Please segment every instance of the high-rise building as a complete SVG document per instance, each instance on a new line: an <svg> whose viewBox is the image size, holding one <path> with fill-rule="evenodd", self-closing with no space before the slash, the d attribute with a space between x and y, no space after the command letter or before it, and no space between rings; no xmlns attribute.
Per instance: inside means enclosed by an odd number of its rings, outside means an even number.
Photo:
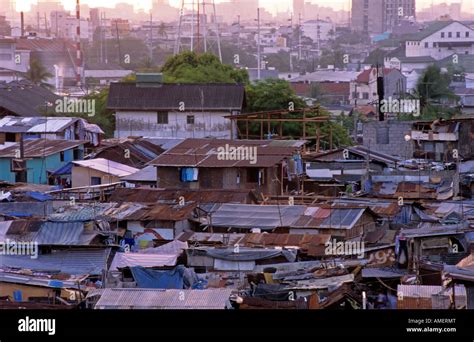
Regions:
<svg viewBox="0 0 474 342"><path fill-rule="evenodd" d="M0 16L1 14L5 15L9 14L10 16L15 9L15 5L14 1L10 0L0 0Z"/></svg>
<svg viewBox="0 0 474 342"><path fill-rule="evenodd" d="M305 16L304 14L305 10L305 0L293 0L293 15L297 18L300 14L303 19Z"/></svg>
<svg viewBox="0 0 474 342"><path fill-rule="evenodd" d="M351 21L352 29L356 31L364 32L368 34L379 34L388 31L390 32L395 27L404 19L416 16L416 0L352 0L352 8L351 13L352 17Z"/></svg>

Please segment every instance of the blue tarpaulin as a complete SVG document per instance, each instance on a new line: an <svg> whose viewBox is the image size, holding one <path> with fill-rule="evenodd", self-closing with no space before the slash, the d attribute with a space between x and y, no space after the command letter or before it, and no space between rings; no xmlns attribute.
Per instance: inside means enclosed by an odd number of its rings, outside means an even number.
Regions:
<svg viewBox="0 0 474 342"><path fill-rule="evenodd" d="M38 192L26 192L26 195L29 197L38 201L44 202L45 201L53 200L53 198L51 195Z"/></svg>
<svg viewBox="0 0 474 342"><path fill-rule="evenodd" d="M57 176L62 175L71 174L72 170L72 168L73 164L70 162L51 173L52 176Z"/></svg>
<svg viewBox="0 0 474 342"><path fill-rule="evenodd" d="M130 269L135 280L138 288L147 288L170 289L186 289L192 287L197 284L199 280L193 270L189 269L182 265L179 265L172 270L168 271L163 271L148 269L141 266L131 267Z"/></svg>

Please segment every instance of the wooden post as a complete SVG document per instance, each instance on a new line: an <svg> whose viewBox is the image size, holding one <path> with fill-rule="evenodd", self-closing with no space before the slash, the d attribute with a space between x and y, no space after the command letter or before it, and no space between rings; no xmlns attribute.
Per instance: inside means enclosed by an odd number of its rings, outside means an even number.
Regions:
<svg viewBox="0 0 474 342"><path fill-rule="evenodd" d="M318 123L317 131L316 146L316 152L319 153L320 151L320 127Z"/></svg>
<svg viewBox="0 0 474 342"><path fill-rule="evenodd" d="M333 150L333 136L332 132L333 134L332 126L330 126L330 134L329 132L330 138L329 136L330 144L330 150Z"/></svg>
<svg viewBox="0 0 474 342"><path fill-rule="evenodd" d="M249 121L247 118L246 123L246 138L248 141L249 137Z"/></svg>
<svg viewBox="0 0 474 342"><path fill-rule="evenodd" d="M270 116L270 114L267 114L267 130L270 138L271 131Z"/></svg>

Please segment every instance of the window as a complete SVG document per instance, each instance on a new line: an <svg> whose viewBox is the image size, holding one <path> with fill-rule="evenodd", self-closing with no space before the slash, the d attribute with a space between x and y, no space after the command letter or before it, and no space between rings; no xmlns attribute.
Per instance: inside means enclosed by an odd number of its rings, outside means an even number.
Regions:
<svg viewBox="0 0 474 342"><path fill-rule="evenodd" d="M62 151L60 153L60 161L63 162L65 161L65 153L66 152Z"/></svg>
<svg viewBox="0 0 474 342"><path fill-rule="evenodd" d="M369 98L369 94L366 92L364 92L363 95L363 99L368 100Z"/></svg>
<svg viewBox="0 0 474 342"><path fill-rule="evenodd" d="M195 116L193 115L187 115L187 124L194 125L195 121Z"/></svg>
<svg viewBox="0 0 474 342"><path fill-rule="evenodd" d="M8 142L16 142L16 134L14 133L7 132L5 135L5 141Z"/></svg>
<svg viewBox="0 0 474 342"><path fill-rule="evenodd" d="M461 37L461 33L460 32L456 32L456 37L459 38Z"/></svg>
<svg viewBox="0 0 474 342"><path fill-rule="evenodd" d="M429 43L427 42L425 42L424 46L425 44L425 48L428 48L429 47Z"/></svg>
<svg viewBox="0 0 474 342"><path fill-rule="evenodd" d="M157 115L157 124L168 124L168 113L166 112L158 112Z"/></svg>
<svg viewBox="0 0 474 342"><path fill-rule="evenodd" d="M389 144L389 128L387 127L378 127L376 133L376 143L379 144Z"/></svg>
<svg viewBox="0 0 474 342"><path fill-rule="evenodd" d="M247 183L258 183L259 177L259 169L255 168L248 168L247 171L247 180L246 178Z"/></svg>
<svg viewBox="0 0 474 342"><path fill-rule="evenodd" d="M469 31L465 32L465 36L466 38L469 37L469 32L467 32Z"/></svg>
<svg viewBox="0 0 474 342"><path fill-rule="evenodd" d="M443 32L441 32L441 38L445 38L445 33Z"/></svg>
<svg viewBox="0 0 474 342"><path fill-rule="evenodd" d="M452 32L448 32L448 38L452 38Z"/></svg>
<svg viewBox="0 0 474 342"><path fill-rule="evenodd" d="M101 183L101 177L91 177L91 182L90 182L92 186L95 185L100 185Z"/></svg>
<svg viewBox="0 0 474 342"><path fill-rule="evenodd" d="M73 150L73 156L74 160L81 160L83 157L82 150L78 148L77 148Z"/></svg>

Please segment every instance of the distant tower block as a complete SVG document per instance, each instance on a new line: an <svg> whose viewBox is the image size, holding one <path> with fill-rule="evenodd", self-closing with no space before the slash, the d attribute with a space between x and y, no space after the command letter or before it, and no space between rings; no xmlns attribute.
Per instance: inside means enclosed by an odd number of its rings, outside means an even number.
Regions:
<svg viewBox="0 0 474 342"><path fill-rule="evenodd" d="M214 53L222 62L222 54L221 49L219 28L217 20L215 0L182 0L179 15L178 35L175 42L174 55L178 54L184 51L192 51L198 53Z"/></svg>

